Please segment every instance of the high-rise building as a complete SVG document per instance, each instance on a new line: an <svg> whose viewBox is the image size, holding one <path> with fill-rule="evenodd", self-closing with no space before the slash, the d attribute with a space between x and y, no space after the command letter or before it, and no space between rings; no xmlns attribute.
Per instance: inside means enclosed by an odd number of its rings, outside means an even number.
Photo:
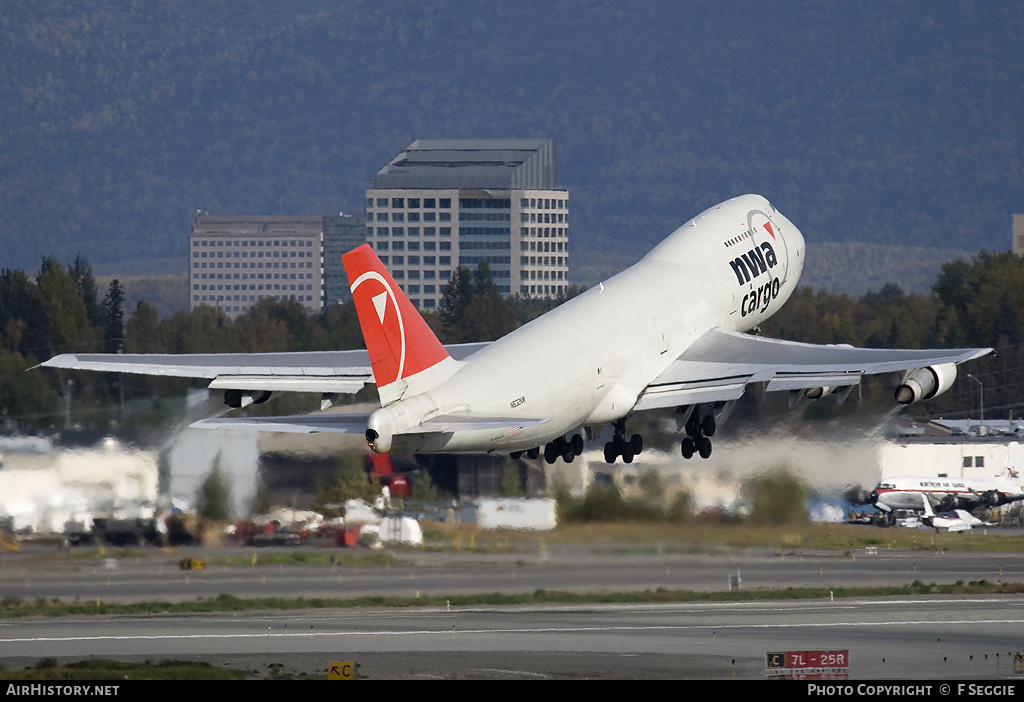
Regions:
<svg viewBox="0 0 1024 702"><path fill-rule="evenodd" d="M474 270L482 260L488 263L493 278L503 294L519 293L536 297L551 297L564 293L568 283L568 192L558 187L557 157L554 139L499 139L453 140L416 140L372 178L372 187L366 191L366 228L369 242L412 301L420 309L436 309L442 305L444 288L456 266Z"/></svg>
<svg viewBox="0 0 1024 702"><path fill-rule="evenodd" d="M1024 214L1012 214L1012 244L1011 248L1014 254L1024 254Z"/></svg>
<svg viewBox="0 0 1024 702"><path fill-rule="evenodd" d="M324 278L324 305L341 304L351 299L351 293L341 257L346 252L367 242L367 229L364 217L340 214L336 216L324 216L323 221Z"/></svg>
<svg viewBox="0 0 1024 702"><path fill-rule="evenodd" d="M222 216L197 214L189 239L190 310L202 305L217 307L233 319L246 312L259 300L268 297L283 301L294 298L311 313L321 310L323 298L323 216Z"/></svg>

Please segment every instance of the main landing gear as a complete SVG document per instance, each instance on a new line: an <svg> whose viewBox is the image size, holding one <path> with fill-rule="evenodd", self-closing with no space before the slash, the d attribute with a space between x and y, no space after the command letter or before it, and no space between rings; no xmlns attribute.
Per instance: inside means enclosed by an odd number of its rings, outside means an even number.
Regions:
<svg viewBox="0 0 1024 702"><path fill-rule="evenodd" d="M544 459L548 464L552 464L560 457L567 463L572 463L576 456L581 455L584 449L584 441L582 435L574 434L570 438L560 437L546 444L543 450ZM540 456L541 450L538 446L525 451L528 458L535 459ZM511 452L510 457L517 461L523 455L523 451Z"/></svg>
<svg viewBox="0 0 1024 702"><path fill-rule="evenodd" d="M696 453L705 459L711 456L712 446L710 439L715 433L717 428L717 423L713 414L705 414L702 418L696 407L687 420L685 426L686 437L681 441L681 453L684 458L689 459Z"/></svg>
<svg viewBox="0 0 1024 702"><path fill-rule="evenodd" d="M614 463L620 455L625 463L631 463L634 457L643 451L643 439L641 435L635 433L627 440L625 434L625 423L623 419L614 424L614 434L612 440L606 443L604 449L604 456L607 463Z"/></svg>

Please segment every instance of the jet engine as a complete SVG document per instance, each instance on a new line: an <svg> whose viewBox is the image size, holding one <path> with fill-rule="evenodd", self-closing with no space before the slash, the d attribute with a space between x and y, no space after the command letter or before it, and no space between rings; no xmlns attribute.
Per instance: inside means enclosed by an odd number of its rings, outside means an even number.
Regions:
<svg viewBox="0 0 1024 702"><path fill-rule="evenodd" d="M956 365L951 363L921 368L915 370L910 373L896 390L895 399L902 404L908 404L925 399L930 399L948 390L956 378Z"/></svg>
<svg viewBox="0 0 1024 702"><path fill-rule="evenodd" d="M260 404L270 399L273 393L269 391L225 390L224 395L224 404L233 408L243 408L253 404Z"/></svg>

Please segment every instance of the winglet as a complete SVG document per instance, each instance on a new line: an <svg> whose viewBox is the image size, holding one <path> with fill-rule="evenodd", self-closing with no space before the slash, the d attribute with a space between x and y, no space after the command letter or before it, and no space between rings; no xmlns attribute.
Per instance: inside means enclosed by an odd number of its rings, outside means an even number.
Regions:
<svg viewBox="0 0 1024 702"><path fill-rule="evenodd" d="M382 404L386 405L403 397L407 391L424 392L451 375L458 366L448 353L369 245L364 244L343 255L342 260L350 285L361 329L371 362Z"/></svg>

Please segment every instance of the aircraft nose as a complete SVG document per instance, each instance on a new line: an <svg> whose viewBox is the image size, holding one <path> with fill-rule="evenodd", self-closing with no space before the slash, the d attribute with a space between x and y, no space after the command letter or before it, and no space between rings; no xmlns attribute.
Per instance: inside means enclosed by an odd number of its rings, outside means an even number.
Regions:
<svg viewBox="0 0 1024 702"><path fill-rule="evenodd" d="M877 505L879 495L877 489L871 491L870 496L870 503L873 505Z"/></svg>

